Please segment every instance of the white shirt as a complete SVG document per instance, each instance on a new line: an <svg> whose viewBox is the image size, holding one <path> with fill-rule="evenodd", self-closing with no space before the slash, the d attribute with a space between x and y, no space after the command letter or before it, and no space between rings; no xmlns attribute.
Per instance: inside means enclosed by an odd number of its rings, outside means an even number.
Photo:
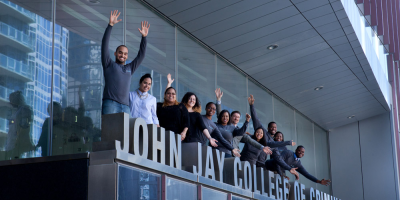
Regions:
<svg viewBox="0 0 400 200"><path fill-rule="evenodd" d="M157 105L156 98L148 93L148 92L143 93L139 90L135 90L135 91L129 93L129 106L132 119L133 118L143 118L146 122L148 124L159 124L159 123L156 112ZM141 99L140 96L136 93L138 93L143 96L142 97Z"/></svg>

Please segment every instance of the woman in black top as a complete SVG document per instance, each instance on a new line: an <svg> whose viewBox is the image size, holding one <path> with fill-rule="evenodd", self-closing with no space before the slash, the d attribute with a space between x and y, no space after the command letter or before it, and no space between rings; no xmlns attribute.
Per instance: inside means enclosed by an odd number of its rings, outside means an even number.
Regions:
<svg viewBox="0 0 400 200"><path fill-rule="evenodd" d="M274 141L280 142L284 142L284 137L282 132L278 131L277 131L274 136ZM274 148L276 149L280 152L285 151L283 150L287 150L287 147L285 146L280 146L282 147L278 147Z"/></svg>
<svg viewBox="0 0 400 200"><path fill-rule="evenodd" d="M262 151L262 149L259 149L255 147L247 142L246 142L244 146L243 150L241 153L241 158L240 156L241 161L247 161L252 165L256 164L258 160L259 156ZM261 145L266 146L267 146L267 143L265 139L264 141L264 132L262 128L258 128L255 132L251 137L253 139L260 143Z"/></svg>
<svg viewBox="0 0 400 200"><path fill-rule="evenodd" d="M195 94L191 92L187 92L182 99L182 104L186 106L187 109L189 114L189 120L190 125L185 139L184 142L189 143L194 142L198 142L202 144L203 145L207 145L207 142L209 139L211 146L215 147L219 146L214 142L218 142L216 140L211 137L209 133L207 128L204 123L201 114L200 116L201 108L200 102Z"/></svg>
<svg viewBox="0 0 400 200"><path fill-rule="evenodd" d="M184 140L190 124L188 111L184 105L176 101L176 91L173 87L169 87L165 90L164 97L164 103L157 103L157 116L159 120L159 125L164 128L168 131L173 131L174 133L181 134L182 140Z"/></svg>

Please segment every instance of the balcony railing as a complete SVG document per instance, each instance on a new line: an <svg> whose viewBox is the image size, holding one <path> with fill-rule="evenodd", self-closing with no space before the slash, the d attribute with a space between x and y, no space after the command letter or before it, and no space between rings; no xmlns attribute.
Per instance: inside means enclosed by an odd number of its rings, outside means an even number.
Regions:
<svg viewBox="0 0 400 200"><path fill-rule="evenodd" d="M26 10L26 9L11 2L6 0L0 0L0 2L1 2L18 11L24 15L34 20L35 22L36 18L36 14L33 13L28 10Z"/></svg>
<svg viewBox="0 0 400 200"><path fill-rule="evenodd" d="M3 87L5 86L0 86L0 99L2 99L8 101L9 101L9 96L13 91L14 93L14 90L9 88Z"/></svg>
<svg viewBox="0 0 400 200"><path fill-rule="evenodd" d="M0 34L1 34L12 39L17 41L31 49L34 49L34 40L31 39L30 36L24 33L23 32L12 27L7 24L0 22Z"/></svg>
<svg viewBox="0 0 400 200"><path fill-rule="evenodd" d="M21 61L18 61L5 55L1 54L0 55L0 67L7 69L15 73L25 77L29 79L33 80L33 66L25 64Z"/></svg>

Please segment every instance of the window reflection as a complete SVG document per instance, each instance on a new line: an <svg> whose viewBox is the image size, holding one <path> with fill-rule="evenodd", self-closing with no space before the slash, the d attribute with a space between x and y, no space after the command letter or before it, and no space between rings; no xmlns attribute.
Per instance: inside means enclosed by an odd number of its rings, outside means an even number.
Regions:
<svg viewBox="0 0 400 200"><path fill-rule="evenodd" d="M272 97L269 93L262 89L254 83L253 82L249 80L248 85L248 93L249 95L253 95L255 100L255 104L254 105L256 110L257 116L264 127L267 128L267 126L269 122L273 121L273 112L272 107L273 109L272 102ZM254 134L254 130L253 123L249 123L248 133ZM249 106L248 103L247 106Z"/></svg>
<svg viewBox="0 0 400 200"><path fill-rule="evenodd" d="M285 141L287 141L291 140L296 141L295 123L294 114L294 110L286 105L286 104L274 97L273 99L274 111L274 121L276 122L277 126L277 131L281 131L284 135ZM294 151L296 147L291 146L287 146L286 145L287 149Z"/></svg>
<svg viewBox="0 0 400 200"><path fill-rule="evenodd" d="M225 193L215 190L204 187L202 189L202 196L204 199L211 200L223 200L228 198L228 194L226 193Z"/></svg>
<svg viewBox="0 0 400 200"><path fill-rule="evenodd" d="M161 199L161 179L160 175L146 172L138 169L125 166L119 165L118 190L118 200L132 199L151 200Z"/></svg>
<svg viewBox="0 0 400 200"><path fill-rule="evenodd" d="M196 200L197 198L197 185L186 182L181 181L171 178L167 178L166 182L167 188L167 200L185 199L186 200Z"/></svg>
<svg viewBox="0 0 400 200"><path fill-rule="evenodd" d="M232 111L239 111L241 114L240 120L237 126L241 127L245 121L245 116L249 107L247 99L247 88L246 77L242 74L237 71L232 67L221 59L217 57L217 88L220 88L223 93L221 110L225 109L232 113ZM243 143L239 143L241 150L244 145Z"/></svg>
<svg viewBox="0 0 400 200"><path fill-rule="evenodd" d="M304 157L301 158L301 162L304 167L309 173L313 175L318 175L316 174L315 165L315 150L314 143L313 124L307 119L298 113L296 111L296 116L295 114L296 119L297 145L303 145L305 148L305 153ZM301 179L300 177L302 183L310 187L316 188L316 184L303 176L300 173Z"/></svg>
<svg viewBox="0 0 400 200"><path fill-rule="evenodd" d="M201 103L202 107L201 113L205 115L205 105L209 102L215 102L215 56L196 42L187 36L183 32L179 31L177 33L177 47L178 51L177 53L178 61L177 59L179 77L178 96L178 101L181 101L184 95L189 91L195 93Z"/></svg>
<svg viewBox="0 0 400 200"><path fill-rule="evenodd" d="M44 121L48 118L47 105L50 101L51 68L52 32L51 20L36 14L22 7L14 1L0 0L0 10L2 14L0 17L0 160L42 156L42 149L38 142L41 134ZM51 1L30 1L46 11L42 11L47 14L51 13ZM58 64L55 68L54 74L61 79L65 73L59 67L63 60L58 57L54 59ZM60 94L63 88L61 83L65 83L65 79L59 81L60 84L55 94ZM66 49L58 46L58 51L60 55L66 55ZM58 37L64 37L63 32L59 32ZM60 31L60 26L55 27Z"/></svg>
<svg viewBox="0 0 400 200"><path fill-rule="evenodd" d="M149 92L151 94L156 98L158 102L163 102L164 91L167 84L167 80L166 76L169 72L175 78L175 27L167 22L159 16L138 2L134 1L126 1L127 18L126 21L127 25L126 34L126 44L129 49L128 62L136 57L141 38L141 34L139 33L137 28L140 27L141 21L147 21L151 24L147 38L146 56L140 66L133 75L131 81L130 91L134 91L138 89L140 77L147 73L151 73L153 81L152 86ZM174 81L172 86L176 86Z"/></svg>
<svg viewBox="0 0 400 200"><path fill-rule="evenodd" d="M314 126L315 148L317 151L315 152L316 168L316 177L323 177L326 179L332 180L332 179L330 175L330 161L328 145L328 135L326 131L315 125ZM329 186L325 186L318 184L317 185L316 189L317 189L324 192L325 193L331 193L331 185Z"/></svg>

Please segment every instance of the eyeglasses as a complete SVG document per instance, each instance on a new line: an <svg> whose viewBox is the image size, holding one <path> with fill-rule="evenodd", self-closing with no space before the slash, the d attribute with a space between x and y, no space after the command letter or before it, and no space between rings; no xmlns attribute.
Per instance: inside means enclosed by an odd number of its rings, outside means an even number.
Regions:
<svg viewBox="0 0 400 200"><path fill-rule="evenodd" d="M206 109L216 111L216 109L214 108L209 107Z"/></svg>

